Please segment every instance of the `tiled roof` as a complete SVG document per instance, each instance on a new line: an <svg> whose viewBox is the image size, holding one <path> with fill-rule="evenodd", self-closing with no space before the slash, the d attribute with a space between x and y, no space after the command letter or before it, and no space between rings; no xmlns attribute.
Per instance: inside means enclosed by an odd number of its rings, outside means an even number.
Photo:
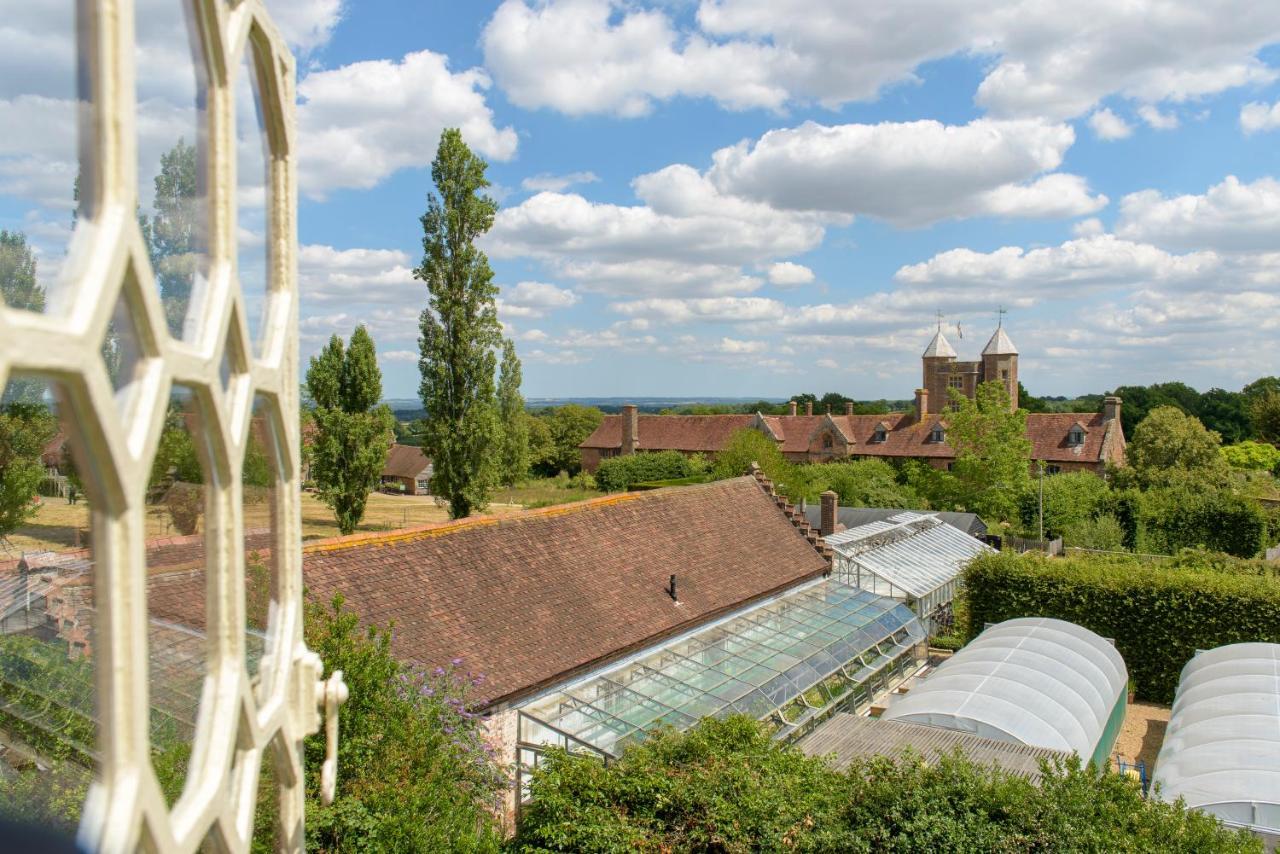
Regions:
<svg viewBox="0 0 1280 854"><path fill-rule="evenodd" d="M953 459L955 452L948 443L929 442L933 426L941 420L937 413L918 423L911 412L867 415L831 415L761 416L761 420L781 442L780 449L785 453L799 454L808 451L816 429L830 422L843 437L853 443L848 452L857 456ZM1030 413L1027 417L1027 435L1033 444L1032 458L1052 462L1097 462L1109 458L1104 454L1107 444L1124 441L1101 413ZM739 415L683 416L639 416L640 450L676 450L714 452L722 448L734 431L755 425L757 416ZM606 416L605 423L580 446L586 448L621 448L621 416ZM1078 423L1086 429L1083 445L1069 445L1067 437L1072 426ZM887 430L884 442L872 441L877 428L884 424Z"/></svg>
<svg viewBox="0 0 1280 854"><path fill-rule="evenodd" d="M414 478L430 465L430 461L425 455L420 448L401 444L393 444L390 449L382 472L383 476Z"/></svg>
<svg viewBox="0 0 1280 854"><path fill-rule="evenodd" d="M638 415L639 450L715 451L723 447L736 430L752 426L756 415L719 415L697 416L661 415ZM582 448L619 449L622 441L622 415L606 415L597 429L580 444Z"/></svg>
<svg viewBox="0 0 1280 854"><path fill-rule="evenodd" d="M983 350L981 355L1016 355L1018 351L1001 325L993 334L991 338Z"/></svg>
<svg viewBox="0 0 1280 854"><path fill-rule="evenodd" d="M501 518L490 517L386 534L359 535L306 545L304 552L304 577L311 596L324 600L340 591L360 618L379 625L395 621L393 648L401 658L430 667L461 657L467 669L485 673L487 699L492 702L522 696L826 571L828 564L752 477L745 477L703 485L615 496ZM665 587L674 572L680 604L671 601Z"/></svg>
<svg viewBox="0 0 1280 854"><path fill-rule="evenodd" d="M946 357L956 358L957 354L939 328L935 335L922 355L923 358Z"/></svg>

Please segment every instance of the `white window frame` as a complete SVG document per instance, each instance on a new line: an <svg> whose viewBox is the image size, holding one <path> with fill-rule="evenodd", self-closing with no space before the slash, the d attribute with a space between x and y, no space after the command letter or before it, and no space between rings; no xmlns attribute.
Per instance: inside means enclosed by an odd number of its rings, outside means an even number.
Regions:
<svg viewBox="0 0 1280 854"><path fill-rule="evenodd" d="M303 642L300 493L294 60L261 0L185 0L200 32L208 86L205 125L209 285L182 341L170 337L137 219L137 117L135 87L135 1L86 0L78 5L84 107L80 131L83 206L61 284L65 310L44 315L0 306L0 384L16 373L44 378L59 389L59 406L84 459L82 474L93 496L94 593L97 622L93 645L98 713L99 769L83 810L78 843L87 850L187 852L209 844L217 851L249 851L261 768L272 761L279 803L278 850L302 851L304 842L303 738L319 728L318 702L325 704L330 758L336 757L336 712L346 693L339 673L321 683L322 664ZM209 643L199 715L184 793L170 809L151 765L144 493L173 385L184 385L208 403L205 424L214 465L207 488L206 624ZM259 96L271 150L268 162L269 276L262 342L238 379L224 387L219 375L227 340L251 342L237 269L236 91L247 50L263 83ZM256 395L267 401L279 469L279 520L273 548L278 574L271 652L261 662L262 697L256 697L245 663L245 568L240 474ZM112 314L122 294L136 328L142 357L121 412L99 351ZM337 759L325 766L321 792L332 798Z"/></svg>

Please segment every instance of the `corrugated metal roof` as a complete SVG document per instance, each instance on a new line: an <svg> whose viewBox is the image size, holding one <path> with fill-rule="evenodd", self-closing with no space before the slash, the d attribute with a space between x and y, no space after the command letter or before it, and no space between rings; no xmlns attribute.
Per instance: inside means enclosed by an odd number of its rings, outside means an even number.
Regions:
<svg viewBox="0 0 1280 854"><path fill-rule="evenodd" d="M951 754L958 746L973 762L994 766L1037 783L1040 778L1040 761L1067 756L1065 752L993 739L925 725L871 718L845 713L838 713L798 743L799 750L810 756L832 756L831 765L842 771L857 759L878 756L896 758L909 748L928 764L935 764L941 756Z"/></svg>

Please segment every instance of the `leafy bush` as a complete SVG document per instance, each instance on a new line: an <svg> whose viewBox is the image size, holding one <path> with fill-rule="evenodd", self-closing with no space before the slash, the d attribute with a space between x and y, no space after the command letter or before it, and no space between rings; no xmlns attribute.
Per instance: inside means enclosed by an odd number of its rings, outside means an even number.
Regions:
<svg viewBox="0 0 1280 854"><path fill-rule="evenodd" d="M569 479L567 484L570 488L586 490L595 490L598 488L596 478L591 474L585 471L581 471Z"/></svg>
<svg viewBox="0 0 1280 854"><path fill-rule="evenodd" d="M1186 554L1175 560L1148 563L1126 556L1050 558L1035 554L1004 553L979 556L964 572L963 606L956 609L961 632L970 640L987 624L1027 616L1053 617L1075 623L1115 641L1142 698L1171 703L1182 668L1197 650L1248 641L1280 642L1280 585L1275 578L1240 572L1243 562L1226 572L1217 558L1197 562Z"/></svg>
<svg viewBox="0 0 1280 854"><path fill-rule="evenodd" d="M1108 491L1107 483L1091 472L1072 472L1045 477L1043 484L1044 529L1046 538L1051 539L1061 536L1091 520L1105 501ZM1020 496L1019 507L1023 529L1030 535L1038 535L1040 499L1039 484L1032 484L1031 489Z"/></svg>
<svg viewBox="0 0 1280 854"><path fill-rule="evenodd" d="M776 441L753 428L744 428L734 432L716 457L711 471L717 480L745 475L752 463L758 464L764 474L776 484L783 484L793 477L794 466L787 463Z"/></svg>
<svg viewBox="0 0 1280 854"><path fill-rule="evenodd" d="M1146 490L1141 496L1138 515L1138 550L1151 553L1170 554L1184 548L1204 547L1244 558L1254 557L1264 549L1267 541L1267 517L1257 502L1229 491L1188 486Z"/></svg>
<svg viewBox="0 0 1280 854"><path fill-rule="evenodd" d="M632 483L664 480L687 477L697 474L688 457L677 451L662 451L631 454L611 458L602 462L595 474L595 479L600 488L610 492L625 491Z"/></svg>
<svg viewBox="0 0 1280 854"><path fill-rule="evenodd" d="M855 507L925 509L929 505L912 487L898 483L896 470L890 464L876 458L849 462L801 465L799 474L806 482L804 495L810 501L816 501L822 491L831 490L837 492L841 505Z"/></svg>
<svg viewBox="0 0 1280 854"><path fill-rule="evenodd" d="M708 719L683 735L667 731L627 751L621 760L608 766L588 757L552 750L532 778L533 800L509 849L516 852L721 852L729 854L763 851L834 852L905 852L1072 851L1261 852L1261 843L1246 832L1226 830L1211 816L1143 797L1137 786L1113 773L1098 774L1068 762L1046 769L1040 786L1005 772L975 764L957 754L944 757L932 768L911 754L856 762L846 773L832 769L825 761L771 741L753 721L740 717L726 720Z"/></svg>
<svg viewBox="0 0 1280 854"><path fill-rule="evenodd" d="M945 650L956 651L963 647L965 642L963 638L956 635L937 635L929 640L929 646L933 648Z"/></svg>
<svg viewBox="0 0 1280 854"><path fill-rule="evenodd" d="M205 508L204 487L198 483L176 482L165 493L164 502L174 527L181 535L191 535L196 533Z"/></svg>
<svg viewBox="0 0 1280 854"><path fill-rule="evenodd" d="M1068 526L1062 533L1066 546L1106 551L1121 551L1125 549L1125 531L1117 517L1110 513L1103 513L1095 517L1083 519Z"/></svg>
<svg viewBox="0 0 1280 854"><path fill-rule="evenodd" d="M401 663L391 655L391 629L361 628L357 616L344 608L340 595L328 608L308 603L306 642L319 653L329 671L342 670L351 695L339 718L339 786L334 804L323 807L318 796L319 770L325 754L323 732L308 739L305 746L308 790L306 849L317 851L436 851L481 852L498 850L500 835L492 808L508 783L494 762L479 716L467 709L467 696L483 678L461 672L461 660L428 673Z"/></svg>
<svg viewBox="0 0 1280 854"><path fill-rule="evenodd" d="M1280 464L1280 449L1268 443L1249 440L1220 448L1222 456L1232 468L1241 470L1268 471L1275 470Z"/></svg>

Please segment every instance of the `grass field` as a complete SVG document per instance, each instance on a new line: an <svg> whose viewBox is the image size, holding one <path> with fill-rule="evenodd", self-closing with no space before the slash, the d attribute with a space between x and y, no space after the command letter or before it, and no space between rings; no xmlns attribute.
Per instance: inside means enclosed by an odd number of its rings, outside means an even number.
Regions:
<svg viewBox="0 0 1280 854"><path fill-rule="evenodd" d="M65 551L88 545L90 517L89 505L83 501L73 505L60 498L41 498L41 506L32 520L9 537L7 543L0 542L0 559L11 559L32 551ZM373 493L369 497L365 516L358 530L362 532L392 530L449 520L447 509L437 505L431 496L401 496ZM595 491L561 487L552 479L531 481L511 489L497 491L485 515L508 514L527 508L585 500L603 494ZM304 492L302 496L302 536L304 541L337 536L339 532L331 511L312 493ZM147 508L147 539L178 535L164 505L152 505ZM264 502L245 505L245 522L247 529L264 528L269 525L270 504Z"/></svg>

